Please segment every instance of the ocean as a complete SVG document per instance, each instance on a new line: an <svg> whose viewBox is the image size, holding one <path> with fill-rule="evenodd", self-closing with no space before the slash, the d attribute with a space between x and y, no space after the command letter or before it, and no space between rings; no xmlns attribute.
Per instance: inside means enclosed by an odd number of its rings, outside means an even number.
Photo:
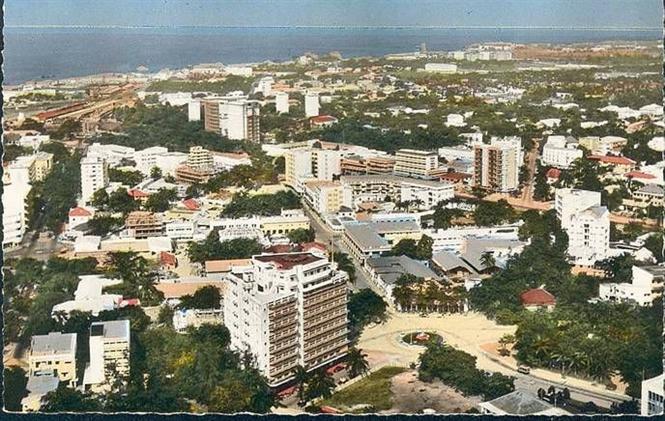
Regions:
<svg viewBox="0 0 665 421"><path fill-rule="evenodd" d="M179 68L201 63L220 62L229 64L291 59L305 52L324 53L337 50L345 57L370 56L415 51L423 41L431 51L462 49L469 44L494 41L523 43L544 42L552 43L595 42L611 40L658 40L662 37L661 30L592 30L514 29L361 28L260 28L179 27L175 28L5 28L4 59L4 85L12 85L31 80L56 79L109 72L130 72L142 65L154 71L164 68Z"/></svg>

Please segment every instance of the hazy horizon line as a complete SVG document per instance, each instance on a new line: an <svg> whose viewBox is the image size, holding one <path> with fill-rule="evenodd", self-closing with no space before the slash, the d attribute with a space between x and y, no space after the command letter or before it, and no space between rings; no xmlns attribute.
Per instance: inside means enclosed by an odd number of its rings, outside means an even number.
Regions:
<svg viewBox="0 0 665 421"><path fill-rule="evenodd" d="M82 28L91 29L144 29L183 28L212 28L235 29L489 29L544 30L575 30L592 31L596 30L605 31L648 31L663 30L663 27L615 27L607 26L601 27L545 26L498 25L494 26L489 25L382 25L378 26L340 25L98 25L48 24L31 24L29 25L5 25L5 29L48 29L73 28L78 29Z"/></svg>

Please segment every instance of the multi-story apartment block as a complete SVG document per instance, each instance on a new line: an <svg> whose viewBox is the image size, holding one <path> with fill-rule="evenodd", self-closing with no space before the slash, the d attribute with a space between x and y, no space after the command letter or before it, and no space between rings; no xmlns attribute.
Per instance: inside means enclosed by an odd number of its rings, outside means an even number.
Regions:
<svg viewBox="0 0 665 421"><path fill-rule="evenodd" d="M340 171L342 175L367 175L390 174L394 173L395 159L390 157L372 157L364 158L357 156L349 156L340 160Z"/></svg>
<svg viewBox="0 0 665 421"><path fill-rule="evenodd" d="M2 179L3 183L2 201L3 211L2 217L3 225L3 249L15 247L20 245L27 228L26 211L26 200L32 186L25 180L20 179L16 180L13 176L13 172L9 169L4 171Z"/></svg>
<svg viewBox="0 0 665 421"><path fill-rule="evenodd" d="M454 187L451 183L386 175L360 175L356 176L341 176L340 180L343 190L343 205L352 208L361 202L370 201L382 202L388 199L393 202L406 201L418 202L420 208L431 208L440 202L454 197Z"/></svg>
<svg viewBox="0 0 665 421"><path fill-rule="evenodd" d="M213 98L207 98L200 101L203 108L204 124L205 130L214 132L233 140L247 140L257 142L260 140L259 122L260 108L258 101L251 101L245 96L240 93L235 93L225 97Z"/></svg>
<svg viewBox="0 0 665 421"><path fill-rule="evenodd" d="M275 94L275 98L276 112L281 114L282 113L288 113L289 111L289 97L288 93L284 92L276 92Z"/></svg>
<svg viewBox="0 0 665 421"><path fill-rule="evenodd" d="M641 388L641 409L640 413L642 416L661 415L664 413L665 407L665 374L662 374L655 377L642 381Z"/></svg>
<svg viewBox="0 0 665 421"><path fill-rule="evenodd" d="M395 175L419 178L429 178L434 170L438 169L438 156L436 152L407 149L399 149L395 155L395 162L394 171Z"/></svg>
<svg viewBox="0 0 665 421"><path fill-rule="evenodd" d="M151 212L143 211L134 211L129 213L125 220L125 226L130 236L138 239L159 236L163 235L163 223L161 218Z"/></svg>
<svg viewBox="0 0 665 421"><path fill-rule="evenodd" d="M109 181L108 166L106 160L102 157L94 156L87 156L82 159L80 164L81 168L81 199L84 204L88 204L95 192L109 185Z"/></svg>
<svg viewBox="0 0 665 421"><path fill-rule="evenodd" d="M568 255L573 259L576 264L587 266L593 265L596 261L608 258L609 244L609 235L610 227L609 212L606 207L600 205L600 192L571 189L557 189L555 197L555 208L562 227L567 232L569 239Z"/></svg>
<svg viewBox="0 0 665 421"><path fill-rule="evenodd" d="M57 332L52 332L47 335L37 335L32 337L29 355L28 354L29 370L28 375L33 376L43 372L52 372L62 382L68 382L69 387L76 385L76 343L77 337L76 333L64 334Z"/></svg>
<svg viewBox="0 0 665 421"><path fill-rule="evenodd" d="M341 174L341 162L344 152L339 150L318 148L307 148L305 149L295 149L287 151L284 155L285 159L285 183L291 186L301 193L304 188L304 181L308 179L326 180L331 181L337 175Z"/></svg>
<svg viewBox="0 0 665 421"><path fill-rule="evenodd" d="M315 210L321 214L335 213L339 210L343 203L343 191L341 183L330 181L315 180L315 181L306 182L304 194L305 199L312 207Z"/></svg>
<svg viewBox="0 0 665 421"><path fill-rule="evenodd" d="M213 158L210 152L206 149L200 146L194 146L190 147L188 156L187 161L187 165L192 168L197 169L212 169L214 165Z"/></svg>
<svg viewBox="0 0 665 421"><path fill-rule="evenodd" d="M126 385L130 367L130 323L128 319L102 322L93 322L90 327L89 346L90 360L85 369L83 383L84 389L97 392L110 390L116 381Z"/></svg>
<svg viewBox="0 0 665 421"><path fill-rule="evenodd" d="M237 269L227 276L229 288L224 297L224 321L231 334L231 345L237 349L247 349L255 356L258 367L273 387L293 379L293 369L299 364L309 370L323 366L341 358L346 354L348 344L347 315L347 274L339 271L321 254L305 253L257 255L253 257L251 267Z"/></svg>
<svg viewBox="0 0 665 421"><path fill-rule="evenodd" d="M474 168L473 185L494 191L505 192L516 190L519 184L519 174L522 158L519 140L515 141L513 138L505 139L498 139L494 138L490 144L474 145Z"/></svg>
<svg viewBox="0 0 665 421"><path fill-rule="evenodd" d="M314 117L319 115L319 97L318 93L314 92L307 92L305 95L305 113L306 117Z"/></svg>

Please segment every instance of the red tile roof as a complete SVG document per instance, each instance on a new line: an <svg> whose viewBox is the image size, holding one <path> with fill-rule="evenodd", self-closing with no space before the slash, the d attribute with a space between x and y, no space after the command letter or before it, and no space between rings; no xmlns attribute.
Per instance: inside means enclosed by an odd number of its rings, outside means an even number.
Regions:
<svg viewBox="0 0 665 421"><path fill-rule="evenodd" d="M630 178L651 179L655 179L656 177L655 176L651 174L638 171L632 171L625 174L625 177Z"/></svg>
<svg viewBox="0 0 665 421"><path fill-rule="evenodd" d="M176 266L177 262L177 258L174 254L163 251L160 254L160 263L164 265L172 266Z"/></svg>
<svg viewBox="0 0 665 421"><path fill-rule="evenodd" d="M92 213L85 209L81 207L75 207L69 211L69 215L70 217L75 216L73 217L79 216L83 217L84 216L90 216L93 214Z"/></svg>
<svg viewBox="0 0 665 421"><path fill-rule="evenodd" d="M547 178L556 179L558 179L560 176L561 172L559 169L555 168L551 168L547 171L546 176Z"/></svg>
<svg viewBox="0 0 665 421"><path fill-rule="evenodd" d="M295 247L289 244L276 244L278 245L273 245L265 249L266 252L271 253L289 253L294 251L298 251Z"/></svg>
<svg viewBox="0 0 665 421"><path fill-rule="evenodd" d="M632 165L636 164L636 162L628 158L622 156L600 155L590 155L587 159L596 160L605 163L609 164L618 165Z"/></svg>
<svg viewBox="0 0 665 421"><path fill-rule="evenodd" d="M315 124L319 124L332 123L338 121L338 119L332 116L328 115L321 115L319 116L311 117L310 119L311 123Z"/></svg>
<svg viewBox="0 0 665 421"><path fill-rule="evenodd" d="M149 194L140 190L136 189L131 189L127 191L128 195L134 198L134 199L146 197L149 197Z"/></svg>
<svg viewBox="0 0 665 421"><path fill-rule="evenodd" d="M538 305L543 306L548 305L552 305L556 304L556 299L552 294L545 290L541 288L534 288L523 293L519 296L523 305Z"/></svg>
<svg viewBox="0 0 665 421"><path fill-rule="evenodd" d="M187 199L182 202L186 209L187 208L189 210L197 210L199 209L199 205L197 201L195 199L189 198L191 199Z"/></svg>

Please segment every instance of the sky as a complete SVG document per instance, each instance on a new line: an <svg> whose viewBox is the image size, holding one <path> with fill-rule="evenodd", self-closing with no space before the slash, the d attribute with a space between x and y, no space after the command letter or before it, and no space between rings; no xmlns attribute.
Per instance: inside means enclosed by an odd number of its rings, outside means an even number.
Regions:
<svg viewBox="0 0 665 421"><path fill-rule="evenodd" d="M663 20L663 0L5 0L5 25L10 26L175 26L350 26L355 27L410 26L458 26L604 28L661 28Z"/></svg>

